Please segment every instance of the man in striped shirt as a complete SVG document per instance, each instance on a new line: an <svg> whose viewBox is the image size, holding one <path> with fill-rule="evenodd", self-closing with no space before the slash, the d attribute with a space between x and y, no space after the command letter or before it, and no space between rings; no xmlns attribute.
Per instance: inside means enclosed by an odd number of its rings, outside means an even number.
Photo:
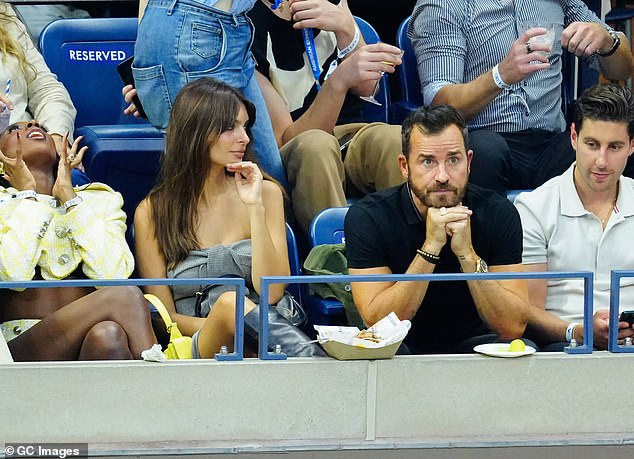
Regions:
<svg viewBox="0 0 634 459"><path fill-rule="evenodd" d="M417 58L425 104L451 104L468 120L472 148L474 152L470 181L505 194L506 189L532 188L565 171L574 159L561 107L562 55L563 49L581 58L585 63L611 79L626 79L631 76L634 63L629 44L623 35L615 32L605 24L580 0L545 1L505 0L417 0L410 24L412 42ZM553 26L558 32L552 47L538 41L548 31L533 24Z"/></svg>

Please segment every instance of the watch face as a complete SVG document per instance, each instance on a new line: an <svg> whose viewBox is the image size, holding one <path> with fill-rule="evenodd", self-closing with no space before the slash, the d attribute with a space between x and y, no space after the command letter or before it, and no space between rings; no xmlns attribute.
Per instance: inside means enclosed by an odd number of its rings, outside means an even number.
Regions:
<svg viewBox="0 0 634 459"><path fill-rule="evenodd" d="M488 266L486 262L481 258L479 258L478 261L476 269L477 272L483 273L487 273L488 271Z"/></svg>

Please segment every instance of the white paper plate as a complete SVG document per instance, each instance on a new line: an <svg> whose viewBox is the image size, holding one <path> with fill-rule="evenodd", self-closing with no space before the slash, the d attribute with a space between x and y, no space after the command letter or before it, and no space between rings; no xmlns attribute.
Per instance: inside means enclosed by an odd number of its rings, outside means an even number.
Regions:
<svg viewBox="0 0 634 459"><path fill-rule="evenodd" d="M478 345L474 347L474 351L491 356L497 357L510 358L519 357L532 354L536 352L536 349L531 346L526 345L525 350L520 352L509 352L509 343L492 343L488 344L484 344Z"/></svg>

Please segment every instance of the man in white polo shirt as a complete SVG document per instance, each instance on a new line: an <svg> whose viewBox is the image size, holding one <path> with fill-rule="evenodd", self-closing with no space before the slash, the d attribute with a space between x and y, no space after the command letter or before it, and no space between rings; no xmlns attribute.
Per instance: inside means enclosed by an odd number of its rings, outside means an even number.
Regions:
<svg viewBox="0 0 634 459"><path fill-rule="evenodd" d="M577 101L575 121L571 126L571 143L576 153L576 162L563 174L550 180L532 192L520 194L515 202L521 217L523 229L523 263L527 271L593 271L595 276L594 285L594 346L600 349L607 348L610 271L616 269L634 269L634 252L631 248L631 240L634 233L634 180L621 175L634 148L634 98L629 89L613 84L590 87ZM579 279L538 279L529 281L529 298L533 307L528 326L542 350L560 350L574 337L578 343L583 343L583 281ZM622 280L621 309L634 309L634 278L626 278ZM619 339L634 335L634 330L624 321L619 326Z"/></svg>

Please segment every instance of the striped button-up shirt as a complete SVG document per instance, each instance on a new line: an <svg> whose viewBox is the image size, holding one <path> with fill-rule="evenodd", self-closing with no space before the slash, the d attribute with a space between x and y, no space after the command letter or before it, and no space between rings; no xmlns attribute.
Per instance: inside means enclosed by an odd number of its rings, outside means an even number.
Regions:
<svg viewBox="0 0 634 459"><path fill-rule="evenodd" d="M418 69L425 104L430 104L440 89L446 85L468 83L485 73L504 59L512 44L522 33L524 24L530 22L544 22L560 24L564 28L574 22L600 22L599 18L580 0L417 0L410 24L410 32L418 63ZM484 128L500 132L513 132L534 128L557 132L565 130L565 121L561 110L562 52L561 43L556 41L550 56L551 68L536 72L501 93L478 114L469 121L469 128L474 129ZM584 59L588 65L595 69L600 68L596 54Z"/></svg>

